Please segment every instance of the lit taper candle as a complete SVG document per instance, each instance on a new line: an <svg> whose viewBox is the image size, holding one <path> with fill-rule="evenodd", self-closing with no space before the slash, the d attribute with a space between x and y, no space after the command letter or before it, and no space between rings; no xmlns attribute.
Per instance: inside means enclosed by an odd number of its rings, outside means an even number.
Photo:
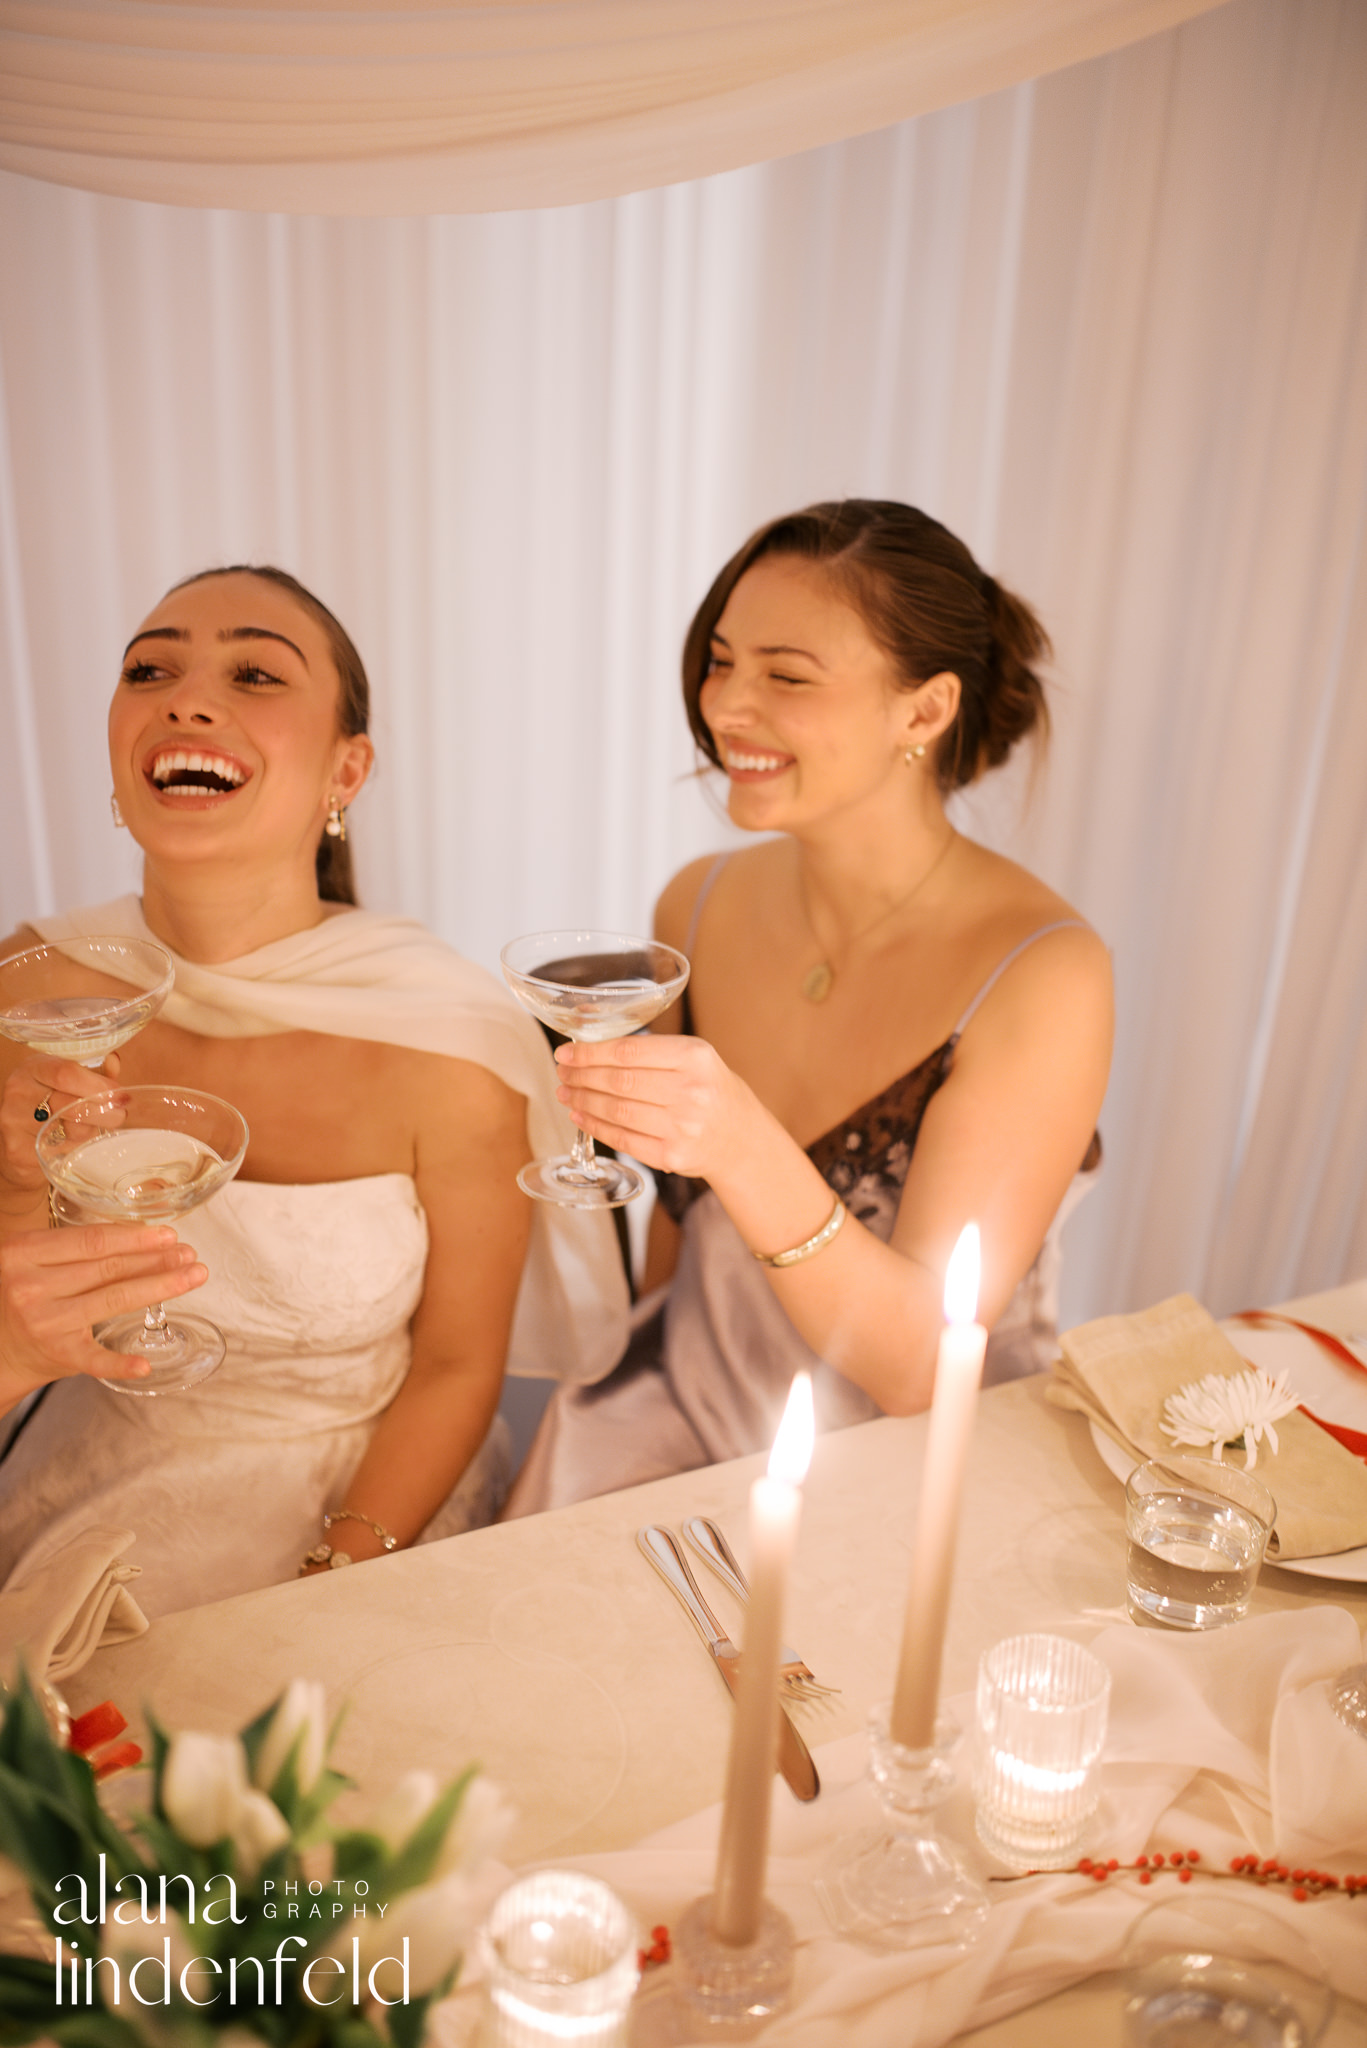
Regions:
<svg viewBox="0 0 1367 2048"><path fill-rule="evenodd" d="M813 1396L809 1373L796 1374L764 1476L755 1482L750 1493L749 1532L751 1597L747 1609L715 1881L712 1932L718 1942L738 1948L755 1942L759 1930L768 1848L770 1810L779 1732L779 1671L786 1583L798 1533L802 1503L801 1485L810 1463L814 1438Z"/></svg>
<svg viewBox="0 0 1367 2048"><path fill-rule="evenodd" d="M941 1666L966 1461L982 1372L987 1332L976 1320L981 1258L978 1226L969 1222L962 1232L947 1267L944 1295L946 1325L940 1340L924 1465L904 1631L890 1723L893 1740L914 1751L932 1746L940 1688Z"/></svg>

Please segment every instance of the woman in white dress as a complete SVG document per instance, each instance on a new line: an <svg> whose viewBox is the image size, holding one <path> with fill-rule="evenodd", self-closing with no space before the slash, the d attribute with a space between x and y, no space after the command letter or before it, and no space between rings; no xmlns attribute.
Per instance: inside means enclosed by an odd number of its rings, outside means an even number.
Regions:
<svg viewBox="0 0 1367 2048"><path fill-rule="evenodd" d="M0 1235L3 1239L0 1407L51 1381L0 1464L0 1581L95 1522L135 1531L139 1603L150 1614L220 1598L312 1569L327 1569L490 1519L504 1480L494 1420L505 1368L597 1378L621 1348L624 1306L619 1262L608 1221L533 1209L515 1185L518 1165L564 1137L542 1039L497 983L411 923L355 909L343 821L371 766L365 673L345 631L317 600L281 572L232 568L178 585L143 623L126 652L108 723L116 810L145 853L143 896L20 928L2 950L81 932L150 932L173 953L177 983L163 1011L98 1075L50 1058L13 1057L0 1104ZM195 1252L133 1227L48 1233L33 1114L108 1085L119 1081L181 1084L223 1096L245 1115L252 1139L240 1177L190 1219ZM97 1378L137 1377L140 1361L113 1361L88 1335L92 1319L190 1289L230 1341L225 1365L195 1391L150 1400L107 1388Z"/></svg>

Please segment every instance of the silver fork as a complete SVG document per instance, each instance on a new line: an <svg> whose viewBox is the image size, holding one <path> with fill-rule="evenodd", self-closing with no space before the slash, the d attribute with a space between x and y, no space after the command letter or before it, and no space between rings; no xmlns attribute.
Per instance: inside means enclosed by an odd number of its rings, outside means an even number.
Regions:
<svg viewBox="0 0 1367 2048"><path fill-rule="evenodd" d="M740 1602L748 1602L750 1590L746 1579L719 1526L709 1518L694 1515L683 1522L682 1532L687 1543ZM820 1683L807 1665L792 1649L785 1646L781 1651L780 1675L785 1693L794 1700L813 1703L836 1696L840 1690Z"/></svg>

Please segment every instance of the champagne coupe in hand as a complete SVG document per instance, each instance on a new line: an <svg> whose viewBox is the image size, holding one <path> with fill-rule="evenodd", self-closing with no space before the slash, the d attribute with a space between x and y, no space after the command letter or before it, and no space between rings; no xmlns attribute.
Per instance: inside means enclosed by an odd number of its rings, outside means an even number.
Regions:
<svg viewBox="0 0 1367 2048"><path fill-rule="evenodd" d="M75 937L30 948L0 963L0 1034L39 1053L94 1068L141 1029L160 1009L174 982L171 954L153 940L98 936Z"/></svg>
<svg viewBox="0 0 1367 2048"><path fill-rule="evenodd" d="M129 1221L147 1224L170 1222L208 1199L237 1174L247 1149L249 1130L240 1113L216 1096L188 1089L140 1084L77 1100L46 1122L37 1139L37 1157L52 1187L54 1213L60 1222ZM144 1356L151 1369L148 1378L102 1382L121 1393L154 1395L184 1390L207 1378L221 1363L227 1349L221 1331L205 1318L175 1310L173 1319L160 1306L119 1315L95 1327L94 1337L113 1353Z"/></svg>
<svg viewBox="0 0 1367 2048"><path fill-rule="evenodd" d="M518 1001L552 1031L578 1042L599 1042L632 1034L663 1012L684 992L690 965L682 953L653 940L596 931L562 930L529 935L506 946L500 954L505 977ZM618 1160L597 1157L590 1134L578 1128L571 1154L527 1164L517 1176L520 1187L535 1198L569 1206L599 1208L620 1206L643 1192L643 1176Z"/></svg>

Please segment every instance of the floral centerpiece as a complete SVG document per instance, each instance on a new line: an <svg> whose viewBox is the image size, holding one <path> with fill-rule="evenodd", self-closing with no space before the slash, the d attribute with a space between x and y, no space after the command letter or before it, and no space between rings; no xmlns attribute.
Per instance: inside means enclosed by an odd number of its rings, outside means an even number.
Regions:
<svg viewBox="0 0 1367 2048"><path fill-rule="evenodd" d="M32 1688L21 1679L0 1721L0 1888L12 1931L0 1943L0 2048L43 2039L79 2048L220 2048L230 2034L235 2048L419 2048L429 2009L454 1984L468 1937L498 1880L493 1858L511 1816L497 1792L471 1769L442 1789L428 1773L410 1772L361 1825L330 1825L328 1811L347 1782L326 1761L337 1726L328 1729L321 1687L300 1680L237 1736L165 1732L152 1723L147 1802L122 1822L103 1802L90 1762L54 1740ZM11 1908L26 1888L32 1916L17 1928Z"/></svg>

